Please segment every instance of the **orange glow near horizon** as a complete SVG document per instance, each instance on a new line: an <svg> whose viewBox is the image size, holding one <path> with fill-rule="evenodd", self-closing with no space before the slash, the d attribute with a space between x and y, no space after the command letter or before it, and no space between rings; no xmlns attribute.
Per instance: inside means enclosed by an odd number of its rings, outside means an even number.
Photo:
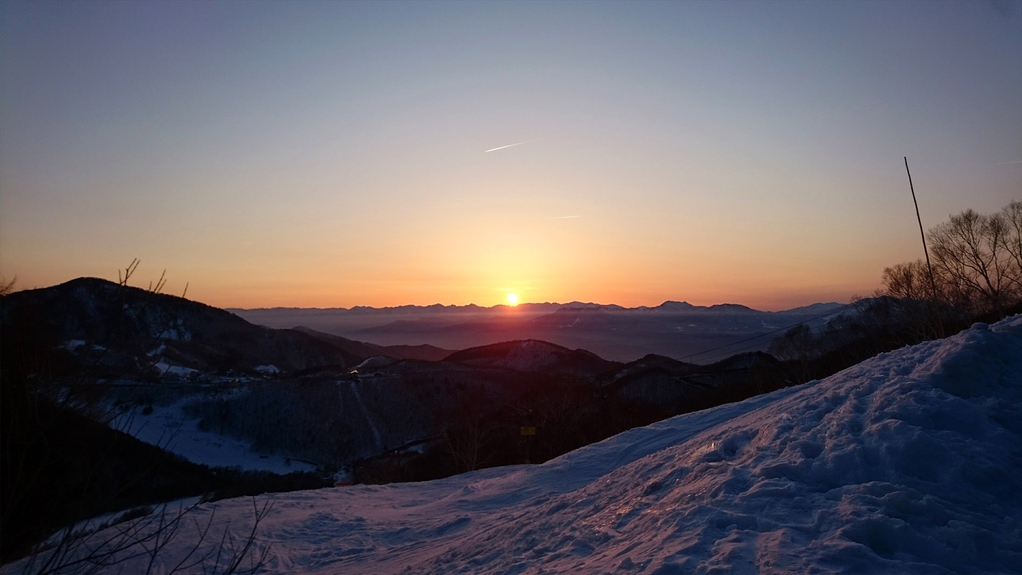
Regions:
<svg viewBox="0 0 1022 575"><path fill-rule="evenodd" d="M221 308L303 307L308 308L395 307L405 305L478 305L484 307L504 305L512 308L529 303L569 303L575 301L600 304L616 304L624 307L657 306L666 301L686 301L692 305L705 306L727 303L739 304L765 311L778 311L820 302L847 303L853 295L870 295L880 282L849 286L845 279L801 276L782 283L773 278L757 278L751 275L712 281L690 278L686 281L651 281L630 283L612 275L594 274L562 283L540 277L528 282L528 289L473 288L468 282L453 281L449 283L428 278L387 282L348 283L340 281L283 282L271 285L239 281L226 285L215 285L189 278L188 298ZM179 296L185 283L174 276L167 286L166 293ZM144 288L148 281L146 276L134 284Z"/></svg>
<svg viewBox="0 0 1022 575"><path fill-rule="evenodd" d="M484 307L512 304L509 294L517 295L517 304L586 302L634 307L655 307L669 300L704 306L726 303L739 304L766 311L777 311L820 302L848 302L853 295L870 295L878 286L884 264L911 259L912 254L892 255L879 254L863 264L827 269L809 248L802 252L806 261L777 263L761 242L741 257L731 250L713 251L691 238L689 250L673 246L645 250L623 238L591 241L592 249L567 244L571 238L523 237L512 247L489 255L478 244L501 244L506 235L491 239L472 226L462 239L451 236L447 245L437 245L435 249L407 249L388 261L382 251L357 261L335 252L322 261L341 262L332 267L311 259L297 259L275 268L262 265L261 257L214 255L212 265L199 254L189 257L167 253L147 254L130 284L144 288L166 268L168 281L163 293L180 296L188 282L187 298L220 308L302 307L307 308L395 307L405 305L478 305ZM123 255L70 262L65 269L32 270L19 266L4 267L6 277L18 276L17 288L47 287L87 275L116 281L118 264L131 261L133 255L125 249ZM456 251L474 243L474 254ZM546 241L560 249L539 249ZM231 265L214 265L217 261L229 261Z"/></svg>

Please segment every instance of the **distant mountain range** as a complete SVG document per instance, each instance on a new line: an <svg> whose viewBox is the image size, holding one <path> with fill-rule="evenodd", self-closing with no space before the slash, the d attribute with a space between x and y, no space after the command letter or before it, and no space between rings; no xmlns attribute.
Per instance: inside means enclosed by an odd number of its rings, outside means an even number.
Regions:
<svg viewBox="0 0 1022 575"><path fill-rule="evenodd" d="M805 322L819 327L848 307L837 303L820 303L779 312L765 312L734 304L695 306L685 302L668 301L658 306L630 308L581 302L526 304L516 306L405 306L385 308L364 307L315 309L303 308L228 309L255 324L278 328L302 327L355 340L372 341L379 345L429 345L447 349L459 349L514 340L543 340L569 348L582 348L614 361L631 361L651 353L697 363L710 363L741 352L766 350L772 338L790 327Z"/></svg>

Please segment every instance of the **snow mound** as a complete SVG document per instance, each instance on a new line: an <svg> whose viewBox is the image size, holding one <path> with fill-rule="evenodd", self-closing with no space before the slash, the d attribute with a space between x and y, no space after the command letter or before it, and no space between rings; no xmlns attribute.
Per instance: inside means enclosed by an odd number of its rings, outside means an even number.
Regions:
<svg viewBox="0 0 1022 575"><path fill-rule="evenodd" d="M259 525L257 549L268 549L265 572L274 573L714 573L795 572L800 573L969 573L1016 572L1022 563L1022 316L988 326L980 324L952 337L883 354L824 380L630 431L540 465L491 469L432 482L343 488L264 496L274 507ZM232 500L216 504L217 524L244 534L251 524L252 501ZM182 533L161 559L171 566L195 544ZM196 512L199 525L215 508L209 504Z"/></svg>

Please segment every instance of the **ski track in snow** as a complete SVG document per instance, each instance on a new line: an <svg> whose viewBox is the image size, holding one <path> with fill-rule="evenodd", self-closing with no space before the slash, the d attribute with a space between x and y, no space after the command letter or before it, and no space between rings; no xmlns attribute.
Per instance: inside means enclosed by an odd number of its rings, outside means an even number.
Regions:
<svg viewBox="0 0 1022 575"><path fill-rule="evenodd" d="M257 552L268 548L265 573L644 573L1011 573L1022 563L1022 316L989 327L981 324L952 337L886 353L823 380L637 428L539 465L493 468L425 483L351 487L259 496L255 503L272 502L274 507L258 527ZM236 534L251 527L252 501L241 499L203 505L195 514L200 525L215 508L218 530L228 522ZM172 566L195 542L182 532L161 559Z"/></svg>
<svg viewBox="0 0 1022 575"><path fill-rule="evenodd" d="M376 452L382 451L382 441L381 436L377 428L373 422L364 404L357 386L357 381L350 381L350 387L362 414L366 422L372 433Z"/></svg>

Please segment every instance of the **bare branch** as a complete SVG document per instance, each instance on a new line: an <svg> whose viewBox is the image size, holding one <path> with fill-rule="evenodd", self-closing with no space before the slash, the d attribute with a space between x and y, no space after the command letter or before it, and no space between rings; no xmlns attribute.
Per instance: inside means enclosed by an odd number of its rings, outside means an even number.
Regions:
<svg viewBox="0 0 1022 575"><path fill-rule="evenodd" d="M0 277L0 296L4 296L14 292L14 287L17 281L17 276L8 281L4 278Z"/></svg>

